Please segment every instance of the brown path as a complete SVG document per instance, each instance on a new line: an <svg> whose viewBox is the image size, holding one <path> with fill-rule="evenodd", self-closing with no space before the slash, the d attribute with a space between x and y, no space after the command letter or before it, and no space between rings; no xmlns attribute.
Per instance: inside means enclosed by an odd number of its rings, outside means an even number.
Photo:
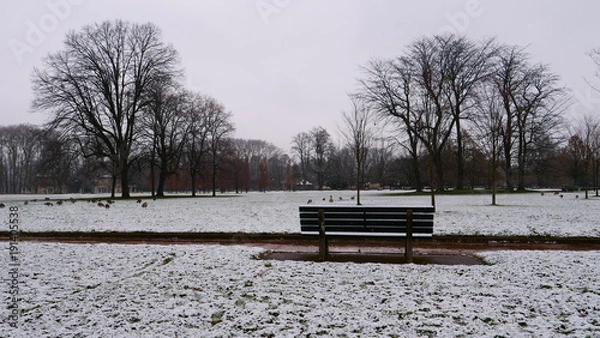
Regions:
<svg viewBox="0 0 600 338"><path fill-rule="evenodd" d="M39 241L73 243L103 243L176 245L185 244L199 244L244 245L262 247L268 250L263 259L296 260L313 260L318 250L318 241L316 237L302 236L298 234L248 233L192 233L116 232L49 232L39 233L19 232L18 241ZM561 238L536 236L532 237L517 236L507 237L483 236L434 236L433 240L416 240L414 247L415 263L462 264L466 265L481 264L481 260L476 256L477 252L495 250L600 250L600 238L577 237ZM397 263L403 263L403 240L391 238L352 238L330 239L331 261L339 261ZM9 241L10 237L8 232L0 232L0 241Z"/></svg>

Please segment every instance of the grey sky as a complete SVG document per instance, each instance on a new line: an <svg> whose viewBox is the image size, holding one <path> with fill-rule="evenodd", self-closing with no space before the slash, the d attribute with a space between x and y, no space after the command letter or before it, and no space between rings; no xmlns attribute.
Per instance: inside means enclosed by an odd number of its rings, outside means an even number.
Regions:
<svg viewBox="0 0 600 338"><path fill-rule="evenodd" d="M170 0L74 0L16 1L3 0L0 4L0 62L2 66L0 124L42 123L48 116L28 111L32 96L30 78L32 67L41 65L43 56L60 49L66 31L79 29L86 24L119 18L134 22L153 22L162 28L164 41L172 44L179 51L188 88L214 96L233 112L237 137L263 139L289 150L292 136L316 126L323 126L336 138L342 111L348 108L347 94L357 88L356 79L361 76L360 67L370 59L393 57L403 53L406 45L424 35L448 31L464 34L474 39L496 36L499 42L527 46L535 61L548 63L552 69L573 92L575 100L568 114L575 115L589 110L600 112L600 95L591 91L582 77L592 77L595 68L585 52L600 46L600 2L590 0L573 2L561 1L524 1L442 0L420 1L378 0Z"/></svg>

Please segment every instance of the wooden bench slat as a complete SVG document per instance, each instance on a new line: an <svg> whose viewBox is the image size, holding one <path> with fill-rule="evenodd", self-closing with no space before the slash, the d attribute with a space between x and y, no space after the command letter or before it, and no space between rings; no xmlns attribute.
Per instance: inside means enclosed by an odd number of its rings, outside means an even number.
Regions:
<svg viewBox="0 0 600 338"><path fill-rule="evenodd" d="M375 219L370 217L365 219L351 218L329 218L325 217L327 220L327 224L346 223L359 224L363 224L367 225L372 224L380 224L401 225L407 223L407 218L393 218ZM433 218L427 218L425 219L412 219L413 223L428 224L433 224ZM318 224L318 219L312 218L305 218L300 220L300 224Z"/></svg>
<svg viewBox="0 0 600 338"><path fill-rule="evenodd" d="M407 210L411 209L416 214L434 214L435 210L430 207L415 207L411 208L407 207L403 208L392 207L388 208L380 207L372 207L350 208L336 207L338 208L330 207L320 207L316 206L314 207L300 207L300 215L305 214L311 214L318 213L318 210L324 210L325 214L333 215L340 214L344 214L349 215L356 214L358 215L366 213L373 214L406 214Z"/></svg>

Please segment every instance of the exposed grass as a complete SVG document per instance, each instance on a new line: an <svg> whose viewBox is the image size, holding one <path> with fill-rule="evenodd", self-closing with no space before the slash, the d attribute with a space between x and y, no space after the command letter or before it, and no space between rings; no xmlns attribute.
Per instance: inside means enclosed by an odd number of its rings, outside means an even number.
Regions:
<svg viewBox="0 0 600 338"><path fill-rule="evenodd" d="M489 189L465 189L459 190L453 189L451 190L445 190L441 192L435 192L435 195L447 195L445 196L454 195L491 195L492 191ZM419 192L391 192L386 191L385 193L378 194L376 195L395 196L430 196L431 192L427 191ZM496 194L530 194L532 193L539 194L539 192L530 190L520 191L498 190L497 189Z"/></svg>
<svg viewBox="0 0 600 338"><path fill-rule="evenodd" d="M244 193L235 193L220 193L215 196L208 194L202 193L195 196L187 195L168 195L160 197L154 197L150 195L138 195L127 197L123 197L117 196L113 197L107 196L79 197L81 198L53 198L52 195L44 196L42 195L38 198L31 199L28 201L45 202L55 202L59 201L68 202L88 202L92 200L97 202L101 202L109 200L117 201L138 200L140 199L145 201L152 200L184 199L209 198L234 198L241 197Z"/></svg>

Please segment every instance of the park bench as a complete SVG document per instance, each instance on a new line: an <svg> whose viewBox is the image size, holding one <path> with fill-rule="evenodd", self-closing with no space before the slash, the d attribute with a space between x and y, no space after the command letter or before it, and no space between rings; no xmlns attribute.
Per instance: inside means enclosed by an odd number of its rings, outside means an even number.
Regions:
<svg viewBox="0 0 600 338"><path fill-rule="evenodd" d="M301 234L306 235L319 236L319 259L324 260L329 254L328 237L349 237L353 236L391 238L405 238L405 257L407 262L412 262L412 256L413 238L432 238L433 232L433 221L435 209L433 206L328 206L308 205L299 207Z"/></svg>

